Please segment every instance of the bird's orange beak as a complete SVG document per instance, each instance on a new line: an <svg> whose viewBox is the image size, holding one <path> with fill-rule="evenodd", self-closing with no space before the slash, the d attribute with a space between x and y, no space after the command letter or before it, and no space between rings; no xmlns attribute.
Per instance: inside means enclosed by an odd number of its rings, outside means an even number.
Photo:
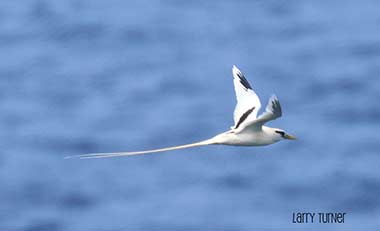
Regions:
<svg viewBox="0 0 380 231"><path fill-rule="evenodd" d="M285 134L284 137L286 139L292 140L296 140L297 138L294 136L287 134Z"/></svg>

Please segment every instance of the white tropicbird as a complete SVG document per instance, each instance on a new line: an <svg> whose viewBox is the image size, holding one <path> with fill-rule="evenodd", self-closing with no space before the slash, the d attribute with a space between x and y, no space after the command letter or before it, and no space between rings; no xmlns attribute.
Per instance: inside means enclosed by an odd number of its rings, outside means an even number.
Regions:
<svg viewBox="0 0 380 231"><path fill-rule="evenodd" d="M235 124L227 131L217 135L212 138L202 141L190 144L151 150L131 152L103 153L86 154L66 157L69 158L77 157L82 159L115 157L154 153L187 148L209 145L222 145L245 146L259 146L272 144L281 140L286 139L292 140L297 139L293 136L288 134L282 129L268 127L263 125L267 122L281 117L282 113L281 107L279 101L275 95L271 96L265 110L261 115L257 117L257 114L261 106L260 100L240 70L234 65L232 69L235 91L237 100L237 104L234 113L234 120Z"/></svg>

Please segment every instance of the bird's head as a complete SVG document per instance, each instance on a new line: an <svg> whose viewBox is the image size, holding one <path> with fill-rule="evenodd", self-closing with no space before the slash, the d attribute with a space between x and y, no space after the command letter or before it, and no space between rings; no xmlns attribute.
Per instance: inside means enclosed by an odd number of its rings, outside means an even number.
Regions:
<svg viewBox="0 0 380 231"><path fill-rule="evenodd" d="M278 140L285 139L292 140L296 140L296 137L289 134L285 131L281 129L273 129L274 134L277 139L278 137Z"/></svg>

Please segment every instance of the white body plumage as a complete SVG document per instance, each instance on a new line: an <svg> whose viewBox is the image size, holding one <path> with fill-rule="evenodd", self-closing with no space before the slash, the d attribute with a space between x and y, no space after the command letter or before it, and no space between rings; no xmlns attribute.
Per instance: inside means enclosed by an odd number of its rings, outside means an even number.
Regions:
<svg viewBox="0 0 380 231"><path fill-rule="evenodd" d="M272 144L281 140L282 139L281 135L274 135L275 133L274 131L279 129L270 128L263 125L262 130L257 131L253 130L248 131L244 130L238 133L233 130L222 133L218 135L211 139L213 144L231 145L236 146L260 146Z"/></svg>

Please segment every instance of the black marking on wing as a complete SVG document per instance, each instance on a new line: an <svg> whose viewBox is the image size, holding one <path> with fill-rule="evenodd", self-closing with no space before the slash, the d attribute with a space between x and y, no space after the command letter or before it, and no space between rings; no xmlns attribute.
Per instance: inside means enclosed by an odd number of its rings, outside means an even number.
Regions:
<svg viewBox="0 0 380 231"><path fill-rule="evenodd" d="M236 130L240 125L242 123L246 120L246 119L252 112L255 108L256 107L254 107L250 109L243 114L240 118L238 122L235 127Z"/></svg>
<svg viewBox="0 0 380 231"><path fill-rule="evenodd" d="M279 99L276 99L272 101L272 111L277 113L278 116L282 116L282 109L280 104L278 100Z"/></svg>
<svg viewBox="0 0 380 231"><path fill-rule="evenodd" d="M252 89L251 85L249 83L241 72L238 72L237 75L239 78L242 85L247 89Z"/></svg>

